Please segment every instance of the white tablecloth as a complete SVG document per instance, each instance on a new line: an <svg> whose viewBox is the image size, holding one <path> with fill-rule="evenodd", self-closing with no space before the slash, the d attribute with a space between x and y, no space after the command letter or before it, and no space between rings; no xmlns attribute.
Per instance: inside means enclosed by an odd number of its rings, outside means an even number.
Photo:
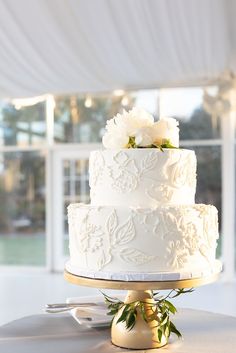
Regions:
<svg viewBox="0 0 236 353"><path fill-rule="evenodd" d="M17 320L0 327L0 353L90 353L94 352L99 353L113 353L128 352L128 350L113 346L110 341L110 330L102 328L91 329L78 325L69 314L42 314L27 317ZM174 353L236 353L236 318L207 312L187 309L180 309L177 315L175 316L174 321L183 334L183 340L179 340L174 337L171 340L169 345L160 349L151 350L151 352L165 353L169 352Z"/></svg>

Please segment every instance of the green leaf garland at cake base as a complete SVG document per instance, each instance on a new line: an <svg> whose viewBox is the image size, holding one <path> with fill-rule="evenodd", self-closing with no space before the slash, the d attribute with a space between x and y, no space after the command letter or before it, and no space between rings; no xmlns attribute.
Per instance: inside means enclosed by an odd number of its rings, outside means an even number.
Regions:
<svg viewBox="0 0 236 353"><path fill-rule="evenodd" d="M135 297L126 298L125 303L117 298L113 298L103 293L109 311L108 314L112 316L111 325L117 332L117 326L120 326L119 330L121 331L125 329L127 332L127 339L133 340L132 333L132 329L134 332L137 328L140 331L144 331L146 326L147 332L151 332L153 343L153 348L162 346L167 343L171 333L175 334L179 338L183 337L180 332L171 320L171 315L176 314L177 310L176 308L170 300L183 294L190 293L194 290L192 289L176 289L172 290L165 296L160 296L160 292L144 291L144 295L143 300L133 300ZM139 297L141 292L136 292ZM140 330L140 325L144 327ZM137 323L139 327L135 327ZM145 344L142 348L145 348ZM134 293L135 291L130 291Z"/></svg>

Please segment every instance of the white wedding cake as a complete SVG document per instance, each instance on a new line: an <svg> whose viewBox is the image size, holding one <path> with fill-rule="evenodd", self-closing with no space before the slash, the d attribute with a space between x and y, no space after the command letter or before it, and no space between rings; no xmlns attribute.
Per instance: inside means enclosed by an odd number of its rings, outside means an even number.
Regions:
<svg viewBox="0 0 236 353"><path fill-rule="evenodd" d="M68 207L70 259L65 268L71 273L83 276L119 280L166 280L199 277L209 275L220 271L222 265L215 258L218 235L218 219L217 210L213 205L195 204L196 178L196 157L194 151L178 148L178 125L175 119L165 118L155 123L152 116L140 109L134 108L133 110L119 114L107 123L107 130L103 138L104 150L93 151L90 156L89 165L91 204L72 204Z"/></svg>

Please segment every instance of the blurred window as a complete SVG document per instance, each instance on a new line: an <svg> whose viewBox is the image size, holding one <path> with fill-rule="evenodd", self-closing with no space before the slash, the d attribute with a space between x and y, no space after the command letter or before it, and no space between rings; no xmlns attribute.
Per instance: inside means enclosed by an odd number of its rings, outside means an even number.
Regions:
<svg viewBox="0 0 236 353"><path fill-rule="evenodd" d="M202 88L174 88L170 89L160 89L160 112L161 116L173 117L179 120L180 134L180 141L188 140L211 139L219 139L221 136L221 129L219 117L210 115L204 108L204 103L203 98L204 92Z"/></svg>
<svg viewBox="0 0 236 353"><path fill-rule="evenodd" d="M60 163L61 183L61 213L60 217L62 233L61 240L63 251L63 256L68 256L68 231L66 210L69 203L74 202L89 203L88 164L88 158L70 158L70 151L90 144L100 143L107 120L124 109L128 110L134 106L142 107L154 115L155 119L166 116L178 119L180 124L180 139L182 148L195 149L198 160L198 182L196 198L196 202L214 204L219 210L219 216L221 226L221 208L222 198L221 175L221 128L220 119L208 113L204 108L203 88L178 88L154 90L155 89L125 92L121 90L105 95L92 95L54 96L55 102L54 116L47 116L47 101L42 99L31 105L24 105L6 102L0 103L0 194L1 198L0 209L0 263L7 265L37 265L44 266L46 261L45 245L46 241L45 236L46 232L45 217L46 210L45 201L46 180L51 180L51 174L46 179L46 154L53 158L57 151L63 151L64 156ZM49 187L47 194L53 195L55 186L53 182ZM48 234L51 239L55 239L57 235ZM219 246L218 255L222 252ZM50 169L48 173L55 172ZM67 143L69 148L64 148Z"/></svg>
<svg viewBox="0 0 236 353"><path fill-rule="evenodd" d="M0 153L0 248L0 264L11 265L45 265L45 160L43 155L39 152L30 152L8 152Z"/></svg>
<svg viewBox="0 0 236 353"><path fill-rule="evenodd" d="M141 90L143 91L125 93L119 92L112 94L100 96L90 97L70 96L72 97L55 97L55 114L54 137L56 143L100 143L104 130L106 124L106 120L112 117L116 114L124 109L129 110L135 105L145 108L151 113L157 116L158 108L158 90Z"/></svg>
<svg viewBox="0 0 236 353"><path fill-rule="evenodd" d="M22 107L15 105L11 103L3 102L0 105L0 146L32 146L45 144L46 138L45 101L37 103L31 106Z"/></svg>

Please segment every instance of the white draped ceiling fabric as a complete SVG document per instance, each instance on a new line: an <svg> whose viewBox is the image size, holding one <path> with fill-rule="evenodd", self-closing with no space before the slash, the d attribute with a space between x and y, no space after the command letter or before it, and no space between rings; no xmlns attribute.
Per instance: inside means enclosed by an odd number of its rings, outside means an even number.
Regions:
<svg viewBox="0 0 236 353"><path fill-rule="evenodd" d="M0 0L0 98L26 97L48 93L56 94L105 92L120 88L127 89L152 88L201 84L218 80L227 72L236 73L236 1L230 0L79 0Z"/></svg>

